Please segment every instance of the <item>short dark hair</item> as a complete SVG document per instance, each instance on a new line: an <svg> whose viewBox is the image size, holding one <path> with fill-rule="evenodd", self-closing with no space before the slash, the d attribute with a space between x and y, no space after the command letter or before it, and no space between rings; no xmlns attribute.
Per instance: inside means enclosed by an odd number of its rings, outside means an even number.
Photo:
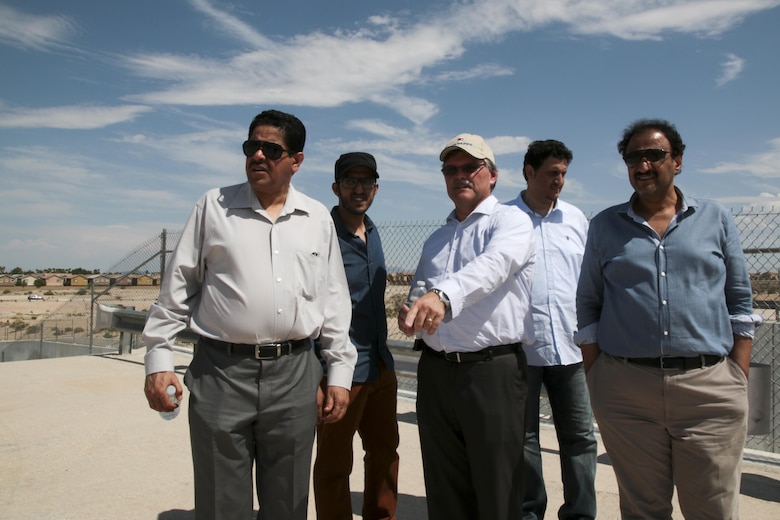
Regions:
<svg viewBox="0 0 780 520"><path fill-rule="evenodd" d="M629 142L635 134L648 130L654 130L659 131L664 134L670 144L672 157L678 157L683 155L685 147L681 137L674 124L662 119L639 119L628 126L623 132L622 140L617 143L618 151L622 157L624 155Z"/></svg>
<svg viewBox="0 0 780 520"><path fill-rule="evenodd" d="M538 168L550 157L563 160L570 164L573 158L573 153L567 148L565 144L560 141L549 139L547 140L538 140L530 143L524 158L523 171L523 176L527 181L527 176L525 172L525 167L529 165L534 169Z"/></svg>
<svg viewBox="0 0 780 520"><path fill-rule="evenodd" d="M301 121L293 115L276 110L266 110L255 116L250 125L248 135L250 139L255 128L259 126L268 126L278 128L282 133L286 149L291 153L303 152L306 136L306 132L305 127Z"/></svg>

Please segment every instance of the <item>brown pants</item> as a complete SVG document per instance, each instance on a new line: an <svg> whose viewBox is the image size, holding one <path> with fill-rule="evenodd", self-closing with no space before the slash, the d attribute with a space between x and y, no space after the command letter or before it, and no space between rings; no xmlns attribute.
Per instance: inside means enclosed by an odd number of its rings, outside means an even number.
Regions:
<svg viewBox="0 0 780 520"><path fill-rule="evenodd" d="M395 519L397 500L399 457L397 451L399 443L398 425L396 416L397 404L397 380L394 372L381 363L377 381L362 383L354 383L350 392L350 402L345 416L336 423L317 425L317 452L313 477L315 501L317 516L320 520L353 520L349 480L353 465L353 440L355 432L359 433L364 447L365 489L363 495L362 517L366 520Z"/></svg>
<svg viewBox="0 0 780 520"><path fill-rule="evenodd" d="M672 512L671 498L676 484L681 513L687 518L724 520L739 518L739 495L742 453L746 437L747 413L747 379L738 365L729 358L713 366L683 371L638 366L602 352L587 374L592 406L619 485L621 515L623 519L670 519Z"/></svg>

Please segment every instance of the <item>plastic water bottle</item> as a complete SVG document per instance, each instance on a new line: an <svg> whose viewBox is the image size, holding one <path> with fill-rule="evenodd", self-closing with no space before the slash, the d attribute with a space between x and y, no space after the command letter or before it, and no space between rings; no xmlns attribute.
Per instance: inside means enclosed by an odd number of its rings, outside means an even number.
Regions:
<svg viewBox="0 0 780 520"><path fill-rule="evenodd" d="M172 411L168 411L160 412L160 416L165 420L171 420L177 417L180 411L180 406ZM166 390L169 399L172 404L179 404L179 401L176 397L176 389L174 385L169 385Z"/></svg>
<svg viewBox="0 0 780 520"><path fill-rule="evenodd" d="M426 285L425 281L420 280L416 282L416 286L411 289L407 303L407 307L411 308L414 302L421 297L427 293ZM413 335L413 339L420 339L421 335L419 331L415 331Z"/></svg>

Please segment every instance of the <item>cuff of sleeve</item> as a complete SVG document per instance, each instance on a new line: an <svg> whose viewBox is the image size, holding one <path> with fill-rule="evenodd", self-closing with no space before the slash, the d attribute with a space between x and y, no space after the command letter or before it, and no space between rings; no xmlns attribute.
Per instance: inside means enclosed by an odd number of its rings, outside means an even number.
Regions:
<svg viewBox="0 0 780 520"><path fill-rule="evenodd" d="M586 344L598 343L598 323L594 323L589 325L578 331L574 335L574 341L576 345L580 346Z"/></svg>
<svg viewBox="0 0 780 520"><path fill-rule="evenodd" d="M752 314L750 315L730 315L730 320L733 334L745 337L754 338L755 331L755 327L763 322L763 317L757 314Z"/></svg>
<svg viewBox="0 0 780 520"><path fill-rule="evenodd" d="M459 315L462 309L462 298L458 287L456 283L450 283L446 280L444 280L436 283L436 288L440 290L446 295L450 302L449 309L446 309L443 321L447 323Z"/></svg>
<svg viewBox="0 0 780 520"><path fill-rule="evenodd" d="M327 382L328 386L336 386L346 388L347 390L351 390L353 374L354 374L354 368L339 364L329 365L327 372Z"/></svg>
<svg viewBox="0 0 780 520"><path fill-rule="evenodd" d="M167 347L157 347L155 348L149 348L144 357L145 371L147 375L160 372L174 371L173 350Z"/></svg>

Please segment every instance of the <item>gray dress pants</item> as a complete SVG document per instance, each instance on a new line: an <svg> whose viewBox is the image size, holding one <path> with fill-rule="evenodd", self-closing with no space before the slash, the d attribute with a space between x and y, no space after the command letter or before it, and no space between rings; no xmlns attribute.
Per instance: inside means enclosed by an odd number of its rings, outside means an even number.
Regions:
<svg viewBox="0 0 780 520"><path fill-rule="evenodd" d="M317 414L316 397L317 388L323 374L321 366L312 350L283 356L276 360L260 361L247 357L233 356L201 342L184 379L190 393L189 414L195 487L195 520L251 518L253 509L252 470L254 464L257 496L260 509L257 519L305 519L307 514L310 469Z"/></svg>

